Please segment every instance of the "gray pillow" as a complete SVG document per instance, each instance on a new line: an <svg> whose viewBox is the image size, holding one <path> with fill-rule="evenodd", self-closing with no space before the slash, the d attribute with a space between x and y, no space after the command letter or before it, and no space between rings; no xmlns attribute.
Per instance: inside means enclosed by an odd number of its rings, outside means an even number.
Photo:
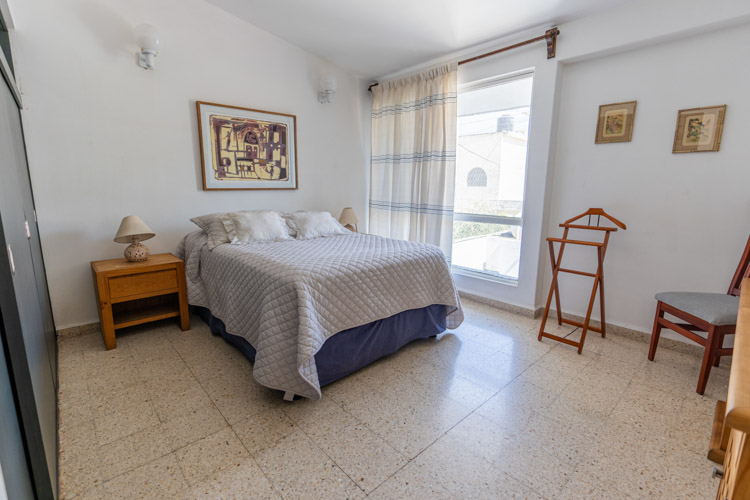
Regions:
<svg viewBox="0 0 750 500"><path fill-rule="evenodd" d="M207 243L210 250L212 250L219 245L230 242L229 237L223 223L222 218L223 213L215 213L213 214L208 214L192 218L190 220L206 233L208 237Z"/></svg>

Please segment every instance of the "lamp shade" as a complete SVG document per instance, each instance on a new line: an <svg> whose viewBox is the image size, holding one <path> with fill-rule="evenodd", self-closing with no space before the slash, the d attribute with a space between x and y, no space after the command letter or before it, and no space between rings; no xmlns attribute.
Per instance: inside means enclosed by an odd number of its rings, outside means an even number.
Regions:
<svg viewBox="0 0 750 500"><path fill-rule="evenodd" d="M345 226L349 225L353 226L358 223L358 219L354 211L351 207L347 207L343 209L343 210L339 219L340 223Z"/></svg>
<svg viewBox="0 0 750 500"><path fill-rule="evenodd" d="M160 34L157 28L149 24L141 24L134 29L135 35L140 48L156 51L158 51L161 40Z"/></svg>
<svg viewBox="0 0 750 500"><path fill-rule="evenodd" d="M118 243L132 243L146 240L155 236L155 233L137 216L131 215L124 218L121 223L116 235L114 241Z"/></svg>
<svg viewBox="0 0 750 500"><path fill-rule="evenodd" d="M328 91L335 92L337 89L337 80L335 76L330 74L325 74L320 77L319 83L322 91Z"/></svg>

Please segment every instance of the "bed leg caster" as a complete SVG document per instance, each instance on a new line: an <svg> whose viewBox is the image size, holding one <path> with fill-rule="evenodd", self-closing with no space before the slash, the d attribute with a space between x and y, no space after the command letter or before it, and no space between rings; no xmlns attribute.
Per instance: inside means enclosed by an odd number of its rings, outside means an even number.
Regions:
<svg viewBox="0 0 750 500"><path fill-rule="evenodd" d="M286 391L283 396L283 400L286 401L293 401L294 399L294 393L289 391Z"/></svg>

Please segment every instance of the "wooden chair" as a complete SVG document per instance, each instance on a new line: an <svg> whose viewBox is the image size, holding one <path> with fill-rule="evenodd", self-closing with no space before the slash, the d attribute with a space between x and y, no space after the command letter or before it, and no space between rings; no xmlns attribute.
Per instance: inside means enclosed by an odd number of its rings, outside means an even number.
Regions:
<svg viewBox="0 0 750 500"><path fill-rule="evenodd" d="M735 332L739 303L741 280L750 276L750 238L747 243L736 271L726 294L690 292L664 292L656 294L657 306L648 358L653 362L662 327L666 327L705 347L696 393L704 394L711 367L719 365L721 356L733 355L733 348L723 348L724 337ZM675 323L665 318L665 312L685 322L686 323ZM706 339L693 332L707 332Z"/></svg>

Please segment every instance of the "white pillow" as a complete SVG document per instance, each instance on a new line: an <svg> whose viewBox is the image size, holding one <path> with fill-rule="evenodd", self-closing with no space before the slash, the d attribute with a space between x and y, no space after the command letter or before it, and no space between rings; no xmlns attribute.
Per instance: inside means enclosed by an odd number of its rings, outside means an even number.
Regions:
<svg viewBox="0 0 750 500"><path fill-rule="evenodd" d="M348 234L351 232L345 228L328 212L298 212L288 215L288 217L295 227L297 232L296 238L302 240L344 234Z"/></svg>
<svg viewBox="0 0 750 500"><path fill-rule="evenodd" d="M278 241L287 239L291 239L285 220L276 212L268 211L266 212L237 212L225 214L222 218L231 244L243 244L253 242L257 242Z"/></svg>

